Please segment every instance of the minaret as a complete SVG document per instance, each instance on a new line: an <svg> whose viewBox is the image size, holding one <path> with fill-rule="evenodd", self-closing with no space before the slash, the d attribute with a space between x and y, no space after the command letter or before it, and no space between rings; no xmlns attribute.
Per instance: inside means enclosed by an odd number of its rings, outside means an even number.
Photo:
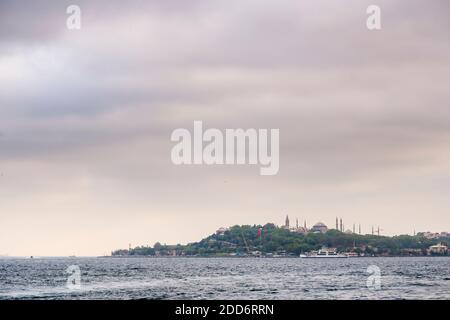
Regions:
<svg viewBox="0 0 450 320"><path fill-rule="evenodd" d="M336 216L336 230L338 230L338 219Z"/></svg>
<svg viewBox="0 0 450 320"><path fill-rule="evenodd" d="M353 234L355 234L355 224L353 224Z"/></svg>
<svg viewBox="0 0 450 320"><path fill-rule="evenodd" d="M372 235L374 235L374 228L372 224Z"/></svg>
<svg viewBox="0 0 450 320"><path fill-rule="evenodd" d="M342 217L340 220L340 231L343 232L343 228Z"/></svg>
<svg viewBox="0 0 450 320"><path fill-rule="evenodd" d="M307 229L306 220L305 218L304 222L304 226L305 230Z"/></svg>
<svg viewBox="0 0 450 320"><path fill-rule="evenodd" d="M287 214L285 222L285 227L288 228L289 228L289 218Z"/></svg>
<svg viewBox="0 0 450 320"><path fill-rule="evenodd" d="M361 224L359 224L359 233L361 236Z"/></svg>
<svg viewBox="0 0 450 320"><path fill-rule="evenodd" d="M298 229L299 228L298 219L297 217L296 222L296 229Z"/></svg>

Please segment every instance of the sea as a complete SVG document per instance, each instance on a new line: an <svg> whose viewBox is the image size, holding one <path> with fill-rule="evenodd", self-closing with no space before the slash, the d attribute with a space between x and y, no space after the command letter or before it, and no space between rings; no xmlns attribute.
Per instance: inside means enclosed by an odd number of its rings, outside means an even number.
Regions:
<svg viewBox="0 0 450 320"><path fill-rule="evenodd" d="M242 258L152 257L113 257L83 258L73 257L69 258L0 258L0 299L119 299L309 299L450 299L450 257L372 257L337 259L265 258Z"/></svg>

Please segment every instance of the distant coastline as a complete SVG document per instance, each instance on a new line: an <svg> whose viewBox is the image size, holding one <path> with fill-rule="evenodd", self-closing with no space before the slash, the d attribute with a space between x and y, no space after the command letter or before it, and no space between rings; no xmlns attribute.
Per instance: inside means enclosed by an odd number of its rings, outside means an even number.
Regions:
<svg viewBox="0 0 450 320"><path fill-rule="evenodd" d="M329 230L324 228L317 230L312 229L307 232L289 229L285 226L279 227L271 223L264 225L238 225L228 228L221 228L209 236L197 242L187 244L168 245L157 242L152 246L140 246L132 248L115 250L111 253L112 257L211 257L311 257L330 252L330 256L337 255L341 257L390 257L449 256L448 244L450 243L450 236L446 232L431 239L424 232L416 235L382 236L371 234L362 235L351 232L344 232L334 229Z"/></svg>

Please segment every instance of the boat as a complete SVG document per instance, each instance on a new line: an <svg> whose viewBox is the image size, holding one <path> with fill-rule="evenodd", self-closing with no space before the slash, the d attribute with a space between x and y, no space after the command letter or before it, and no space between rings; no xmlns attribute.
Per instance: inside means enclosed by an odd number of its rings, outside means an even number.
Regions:
<svg viewBox="0 0 450 320"><path fill-rule="evenodd" d="M359 257L359 255L355 252L347 252L343 254L347 255L346 256L350 258Z"/></svg>
<svg viewBox="0 0 450 320"><path fill-rule="evenodd" d="M337 253L336 249L334 249L323 247L323 248L316 252L312 252L309 254L302 254L301 253L300 258L348 258L348 256L344 254L341 254Z"/></svg>

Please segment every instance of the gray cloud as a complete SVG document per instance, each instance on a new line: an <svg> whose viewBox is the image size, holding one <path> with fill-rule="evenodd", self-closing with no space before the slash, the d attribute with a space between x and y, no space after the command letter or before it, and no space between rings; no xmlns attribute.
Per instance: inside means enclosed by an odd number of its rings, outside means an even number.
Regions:
<svg viewBox="0 0 450 320"><path fill-rule="evenodd" d="M82 30L65 30L66 1L1 1L0 7L0 171L5 174L0 183L0 221L14 230L23 220L34 221L56 238L61 235L53 229L67 227L68 239L78 239L78 228L86 228L85 221L92 219L105 242L92 249L85 242L78 245L80 252L96 254L131 241L141 243L156 241L179 242L195 240L221 225L240 223L263 223L277 219L287 213L311 220L333 221L335 214L366 225L380 223L388 233L408 232L414 226L432 229L450 225L447 214L450 204L444 195L449 186L442 180L449 177L450 112L448 95L450 63L448 1L379 1L382 11L382 30L370 33L365 26L367 1L351 1L344 6L332 1L245 1L130 1L77 1L82 9ZM203 120L207 127L228 128L281 128L281 166L279 176L262 178L255 167L174 167L170 161L170 131L180 127L191 128L194 120ZM5 233L0 242L22 254L39 235L28 229L24 245L10 244L19 238L13 231ZM66 251L40 239L44 253L53 254ZM198 221L195 228L161 232L166 227L187 224ZM66 224L74 215L79 218L73 227Z"/></svg>

